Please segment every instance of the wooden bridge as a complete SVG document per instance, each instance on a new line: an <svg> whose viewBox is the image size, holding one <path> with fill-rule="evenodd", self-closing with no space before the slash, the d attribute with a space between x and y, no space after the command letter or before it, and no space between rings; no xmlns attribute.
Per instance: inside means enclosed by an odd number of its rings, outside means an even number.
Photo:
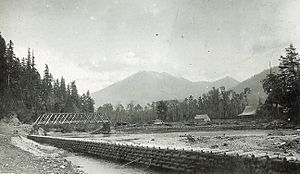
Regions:
<svg viewBox="0 0 300 174"><path fill-rule="evenodd" d="M110 130L110 121L107 116L104 115L100 113L45 113L37 118L37 120L33 123L33 127L37 128L37 129L41 127L42 128L46 130L53 129L61 129L67 131L77 130L78 131L87 131L103 129L101 130L109 134Z"/></svg>

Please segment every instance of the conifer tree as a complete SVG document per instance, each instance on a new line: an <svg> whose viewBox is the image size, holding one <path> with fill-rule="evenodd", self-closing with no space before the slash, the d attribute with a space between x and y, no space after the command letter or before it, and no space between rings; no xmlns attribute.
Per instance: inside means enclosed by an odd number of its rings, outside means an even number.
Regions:
<svg viewBox="0 0 300 174"><path fill-rule="evenodd" d="M167 102L165 101L161 101L163 100L157 102L157 104L156 111L159 119L160 119L164 121L166 121L166 117L168 109L167 104Z"/></svg>
<svg viewBox="0 0 300 174"><path fill-rule="evenodd" d="M72 103L74 112L79 112L81 108L80 107L80 97L79 97L77 88L76 83L75 81L72 81L70 86L71 90L71 94L70 95Z"/></svg>
<svg viewBox="0 0 300 174"><path fill-rule="evenodd" d="M7 69L8 67L5 55L6 51L6 42L4 38L2 36L0 32L0 94L2 94L3 96L6 87L7 81Z"/></svg>
<svg viewBox="0 0 300 174"><path fill-rule="evenodd" d="M60 91L59 89L60 93L61 107L61 112L65 112L66 104L67 95L66 86L65 80L62 76L60 82Z"/></svg>
<svg viewBox="0 0 300 174"><path fill-rule="evenodd" d="M49 73L49 68L47 64L46 63L44 73L41 86L41 94L42 104L45 111L48 112L51 110L50 97L52 90L52 76L50 72Z"/></svg>
<svg viewBox="0 0 300 174"><path fill-rule="evenodd" d="M300 89L300 82L299 84L300 76L299 74L300 70L300 62L298 54L295 47L291 43L287 49L286 47L286 56L280 56L280 62L279 67L280 71L279 74L275 74L271 73L267 76L267 78L263 80L263 87L265 91L268 95L268 97L265 104L265 108L274 108L274 104L276 112L277 110L277 115L279 115L279 105L282 106L287 113L287 115L292 121L296 122L300 122L300 92L299 87ZM269 107L266 106L269 105ZM283 113L280 114L283 115Z"/></svg>
<svg viewBox="0 0 300 174"><path fill-rule="evenodd" d="M86 94L87 98L87 111L90 112L94 112L94 101L90 94L89 89Z"/></svg>

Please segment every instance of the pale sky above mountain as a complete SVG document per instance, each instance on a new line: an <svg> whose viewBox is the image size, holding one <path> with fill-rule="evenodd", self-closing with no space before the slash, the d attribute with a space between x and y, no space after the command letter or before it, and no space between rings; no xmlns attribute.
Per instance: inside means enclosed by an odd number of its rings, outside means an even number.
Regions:
<svg viewBox="0 0 300 174"><path fill-rule="evenodd" d="M28 47L34 48L38 69L42 73L44 64L48 64L55 78L59 78L63 75L68 81L75 80L81 93L88 89L95 91L101 89L138 71L145 70L164 72L183 77L193 81L208 80L212 81L226 76L230 76L241 81L267 68L270 60L274 66L278 64L279 55L284 54L284 49L290 42L300 49L300 1L296 0L93 0L72 1L68 0L55 1L49 0L20 0L16 1L8 0L0 0L0 31L7 41L10 39L14 41L16 54L20 57L26 56Z"/></svg>

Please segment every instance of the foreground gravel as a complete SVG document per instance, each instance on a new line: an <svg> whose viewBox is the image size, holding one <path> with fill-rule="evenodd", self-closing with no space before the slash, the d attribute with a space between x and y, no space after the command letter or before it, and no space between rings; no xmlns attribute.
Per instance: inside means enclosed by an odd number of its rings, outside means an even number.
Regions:
<svg viewBox="0 0 300 174"><path fill-rule="evenodd" d="M51 147L40 145L29 140L18 134L14 134L15 129L18 129L18 127L13 128L4 124L0 124L0 173L25 173L32 174L39 173L43 174L45 173L50 174L73 173L84 173L75 166L70 162L63 158L67 154L64 151Z"/></svg>

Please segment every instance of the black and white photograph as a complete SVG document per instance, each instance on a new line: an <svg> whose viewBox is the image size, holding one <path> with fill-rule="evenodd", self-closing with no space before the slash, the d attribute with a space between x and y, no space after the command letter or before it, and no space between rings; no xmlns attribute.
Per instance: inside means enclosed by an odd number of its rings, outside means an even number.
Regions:
<svg viewBox="0 0 300 174"><path fill-rule="evenodd" d="M300 0L0 0L0 174L200 174L300 174Z"/></svg>

